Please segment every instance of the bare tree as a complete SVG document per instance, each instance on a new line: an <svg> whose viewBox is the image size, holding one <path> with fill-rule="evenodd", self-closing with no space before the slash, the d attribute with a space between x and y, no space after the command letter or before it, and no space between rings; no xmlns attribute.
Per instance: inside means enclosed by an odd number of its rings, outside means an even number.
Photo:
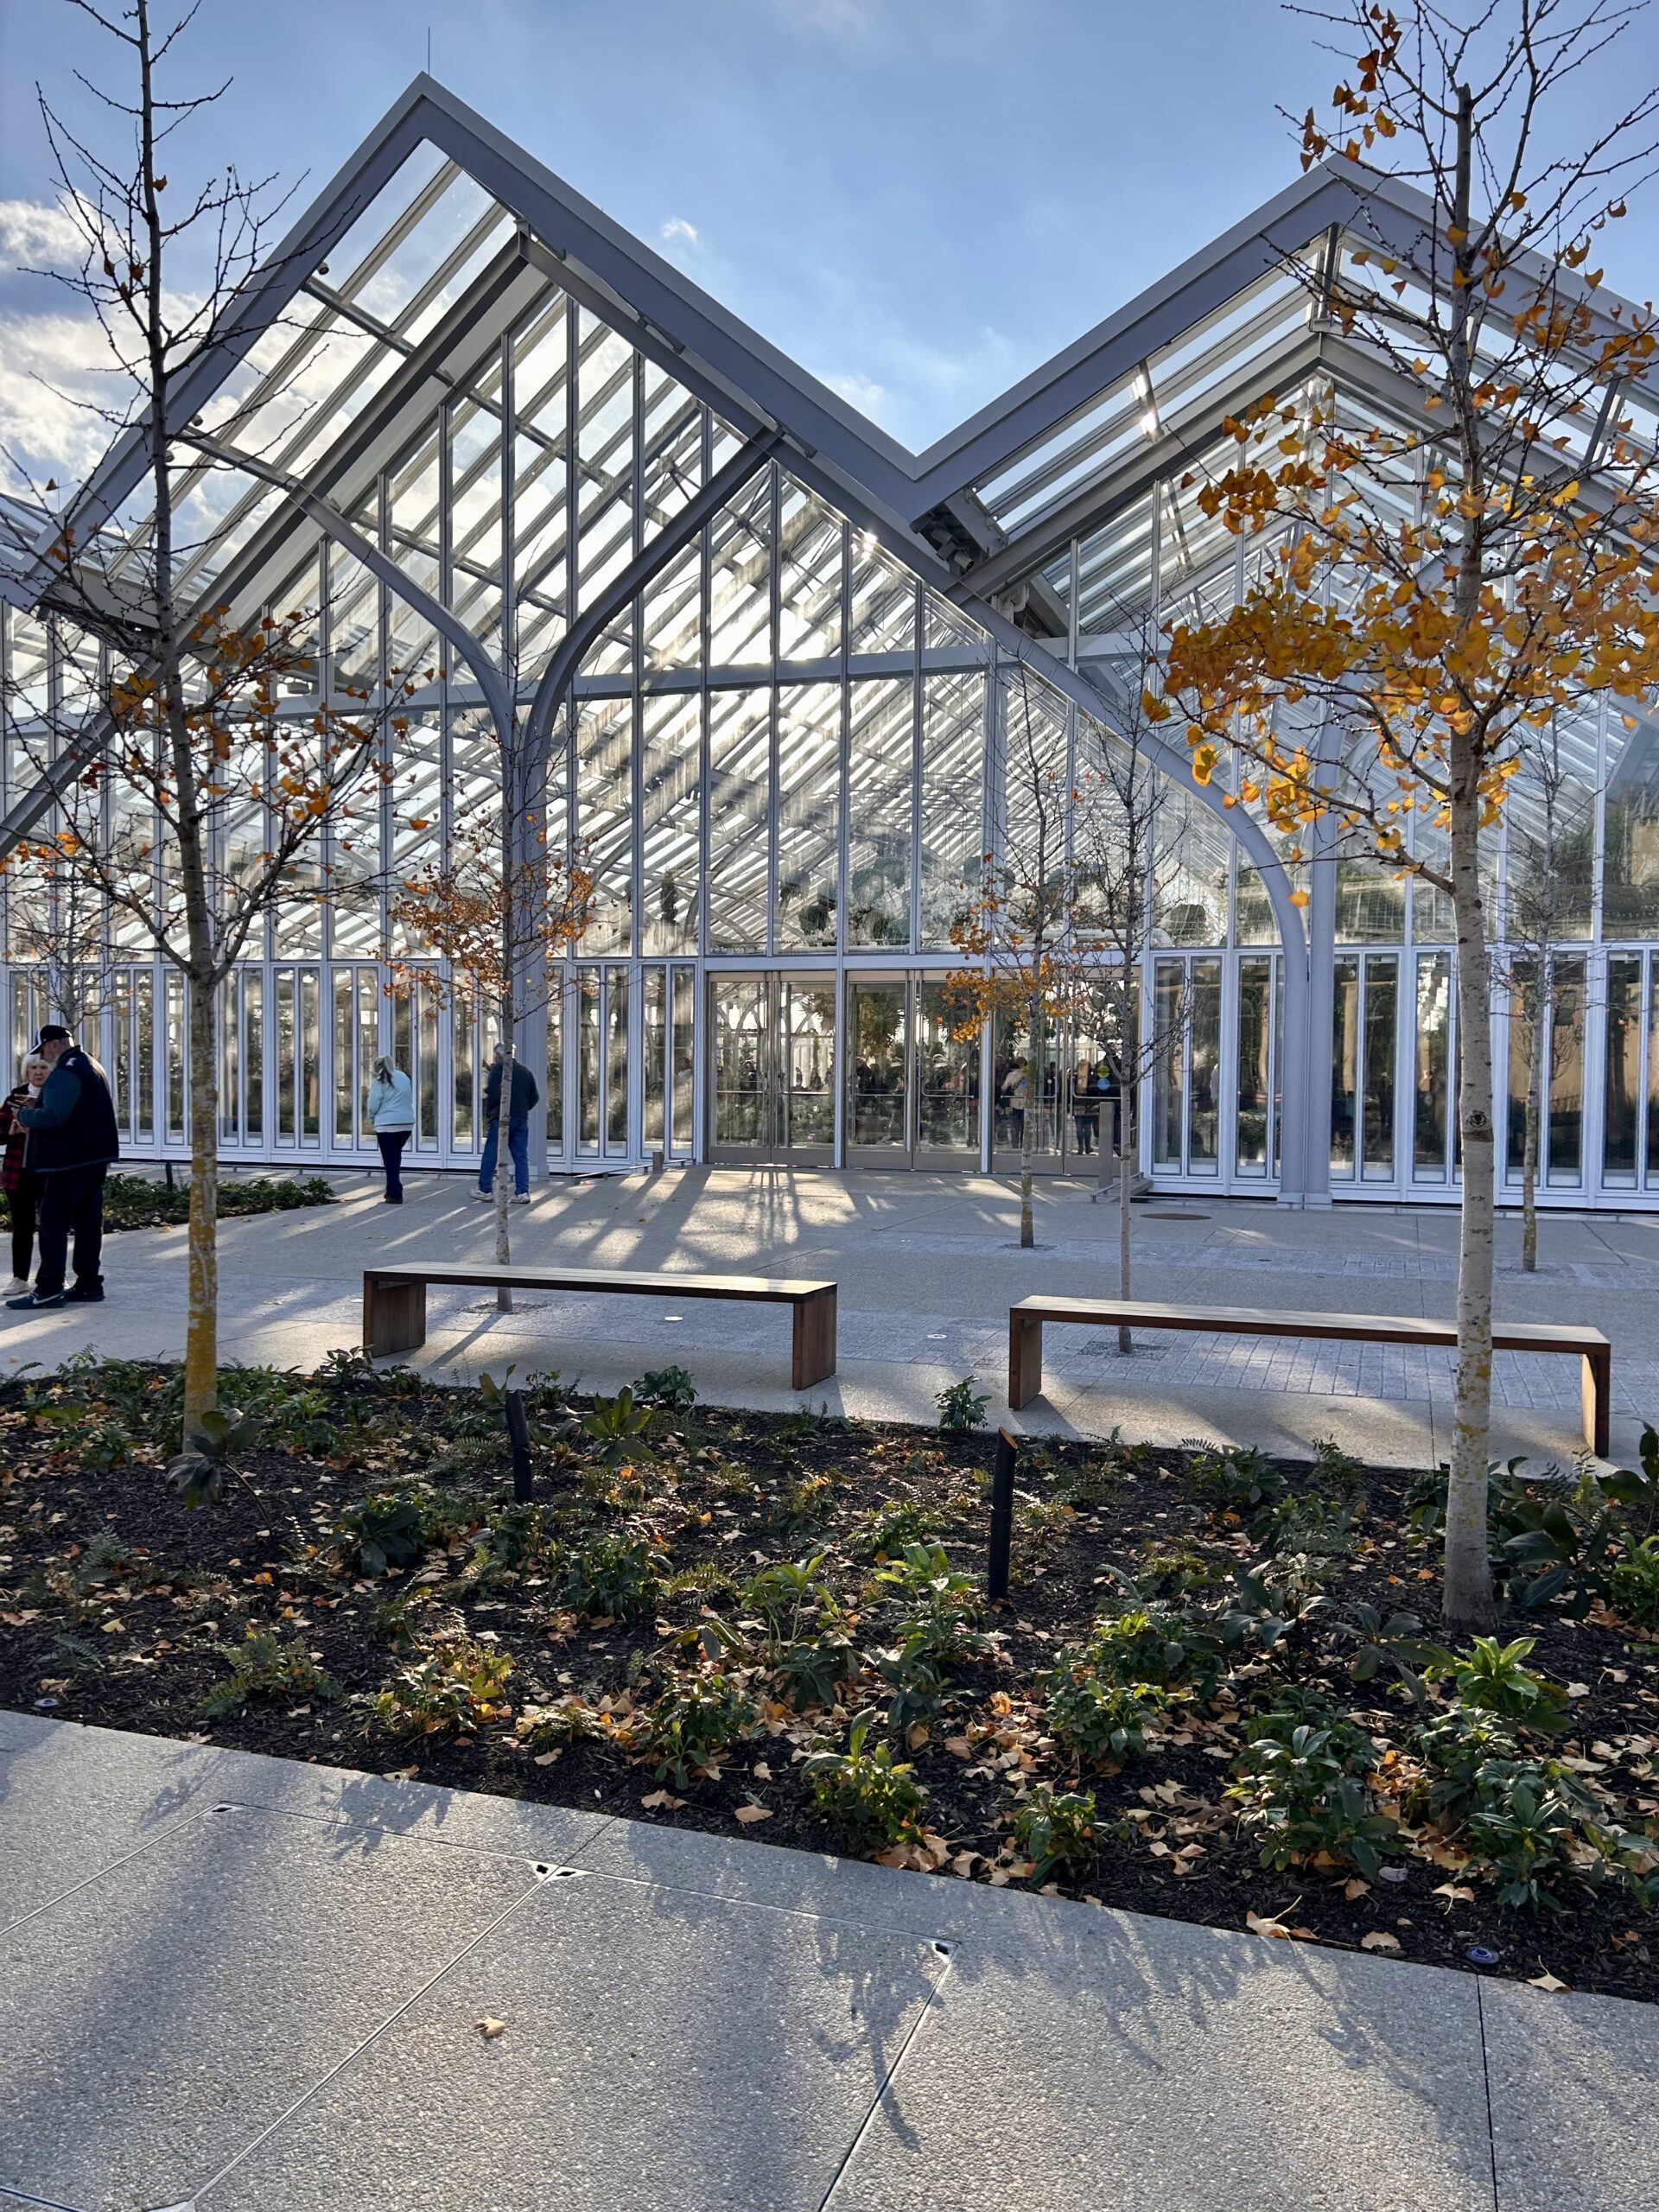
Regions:
<svg viewBox="0 0 1659 2212"><path fill-rule="evenodd" d="M53 274L101 328L118 395L103 411L110 430L141 439L149 512L139 524L81 522L72 503L50 547L47 609L83 646L79 696L66 692L46 718L7 715L19 745L58 795L50 872L70 872L125 931L184 977L187 998L191 1175L184 1422L189 1436L216 1403L218 1357L216 995L257 927L326 893L327 869L299 865L308 848L348 853L385 775L387 728L397 729L411 683L333 697L319 683L313 607L276 610L239 625L186 581L213 528L211 498L200 502L207 519L193 524L177 491L175 392L238 287L264 260L273 206L266 186L229 168L192 187L176 175L180 133L228 89L173 97L162 83L194 9L158 29L148 0L114 11L67 0L113 47L123 74L113 89L75 71L108 128L100 141L78 131L43 93L38 97L62 211L79 240L78 267ZM317 694L302 719L281 711L295 690ZM25 849L12 862L21 875L41 862Z"/></svg>

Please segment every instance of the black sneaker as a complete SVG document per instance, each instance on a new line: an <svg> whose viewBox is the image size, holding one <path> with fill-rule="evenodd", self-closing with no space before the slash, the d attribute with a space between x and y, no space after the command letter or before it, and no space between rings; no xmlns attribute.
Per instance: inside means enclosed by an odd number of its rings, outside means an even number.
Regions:
<svg viewBox="0 0 1659 2212"><path fill-rule="evenodd" d="M24 1311L60 1307L67 1302L67 1294L63 1291L44 1294L32 1290L22 1295L5 1301L8 1310Z"/></svg>
<svg viewBox="0 0 1659 2212"><path fill-rule="evenodd" d="M105 1301L105 1293L104 1284L100 1281L93 1284L84 1285L77 1283L64 1294L64 1303L94 1303Z"/></svg>

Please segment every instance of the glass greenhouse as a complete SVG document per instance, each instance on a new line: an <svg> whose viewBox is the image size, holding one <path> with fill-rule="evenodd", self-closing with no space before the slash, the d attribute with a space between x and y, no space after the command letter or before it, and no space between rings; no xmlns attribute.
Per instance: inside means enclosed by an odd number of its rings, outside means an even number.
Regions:
<svg viewBox="0 0 1659 2212"><path fill-rule="evenodd" d="M1285 259L1351 252L1360 189L1351 173L1319 168L924 454L906 451L427 78L418 79L249 285L180 397L199 436L175 454L191 546L188 596L251 622L270 608L315 607L314 672L280 711L425 671L380 808L378 851L317 856L327 897L298 902L242 960L219 1007L222 1154L230 1160L346 1164L373 1154L363 1105L370 1062L389 1050L415 1077L417 1161L460 1167L477 1160L486 1027L435 988L387 993L391 887L499 804L502 699L543 746L549 833L584 854L595 881L589 923L517 1049L546 1074L537 1147L553 1173L672 1160L982 1170L1013 1165L1027 1113L1043 1167L1075 1167L1071 1071L1109 1049L1086 1016L1043 1044L1018 1108L1007 1077L1028 1042L1006 1020L965 1038L948 998L951 934L982 860L1023 834L1007 765L1013 720L1065 781L1084 742L1106 742L1143 627L1239 593L1253 558L1198 502L1224 416L1264 393L1318 388L1362 410L1389 397ZM1185 809L1176 864L1160 874L1145 1002L1185 1008L1145 1084L1141 1165L1160 1188L1260 1195L1293 1205L1455 1197L1456 1009L1447 902L1363 858L1294 862L1253 807L1191 788L1184 755L1165 760ZM1659 748L1653 721L1599 713L1565 735L1570 773L1553 848L1557 932L1541 1196L1573 1206L1659 1206ZM39 556L54 524L19 501L0 499L0 651L8 708L1 839L11 844L51 812L34 732L91 648L51 613ZM131 1154L160 1159L188 1149L181 985L111 918L102 1041ZM143 542L143 460L130 440L111 452L79 499ZM14 916L0 1025L12 1061L48 1007ZM1493 856L1497 915L1539 863L1534 799L1521 790ZM1526 1043L1499 1009L1497 1065L1510 1071L1509 1178L1518 1190ZM1392 216L1366 194L1366 238Z"/></svg>

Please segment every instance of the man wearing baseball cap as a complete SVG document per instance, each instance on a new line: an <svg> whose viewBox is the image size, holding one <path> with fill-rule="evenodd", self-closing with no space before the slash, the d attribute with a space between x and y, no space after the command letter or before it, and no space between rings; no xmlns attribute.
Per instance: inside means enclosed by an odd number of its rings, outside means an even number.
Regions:
<svg viewBox="0 0 1659 2212"><path fill-rule="evenodd" d="M27 1171L41 1178L38 1228L39 1260L33 1289L5 1302L10 1310L21 1311L103 1301L105 1293L100 1269L104 1184L109 1166L119 1157L118 1127L108 1084L99 1065L77 1046L68 1028L48 1023L41 1029L35 1050L50 1071L36 1103L16 1109L16 1118L28 1130ZM73 1236L75 1284L66 1291L66 1268Z"/></svg>

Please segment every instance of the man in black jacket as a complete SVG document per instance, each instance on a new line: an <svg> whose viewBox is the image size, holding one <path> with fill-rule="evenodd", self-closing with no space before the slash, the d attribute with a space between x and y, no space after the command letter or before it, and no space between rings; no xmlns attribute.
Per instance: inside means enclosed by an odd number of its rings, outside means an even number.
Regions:
<svg viewBox="0 0 1659 2212"><path fill-rule="evenodd" d="M102 1301L105 1294L100 1269L104 1184L109 1166L119 1157L118 1128L105 1072L60 1025L47 1025L41 1031L35 1051L51 1069L36 1103L16 1109L17 1118L29 1131L26 1168L41 1179L38 1227L39 1260L33 1290L5 1303L18 1311ZM71 1235L74 1244L74 1286L66 1292L65 1275Z"/></svg>
<svg viewBox="0 0 1659 2212"><path fill-rule="evenodd" d="M540 1098L539 1090L527 1065L514 1058L507 1116L507 1141L514 1173L517 1203L530 1204L528 1149L529 1115ZM504 1052L498 1044L486 1078L483 1109L487 1128L480 1166L478 1196L486 1199L491 1196L499 1156Z"/></svg>

